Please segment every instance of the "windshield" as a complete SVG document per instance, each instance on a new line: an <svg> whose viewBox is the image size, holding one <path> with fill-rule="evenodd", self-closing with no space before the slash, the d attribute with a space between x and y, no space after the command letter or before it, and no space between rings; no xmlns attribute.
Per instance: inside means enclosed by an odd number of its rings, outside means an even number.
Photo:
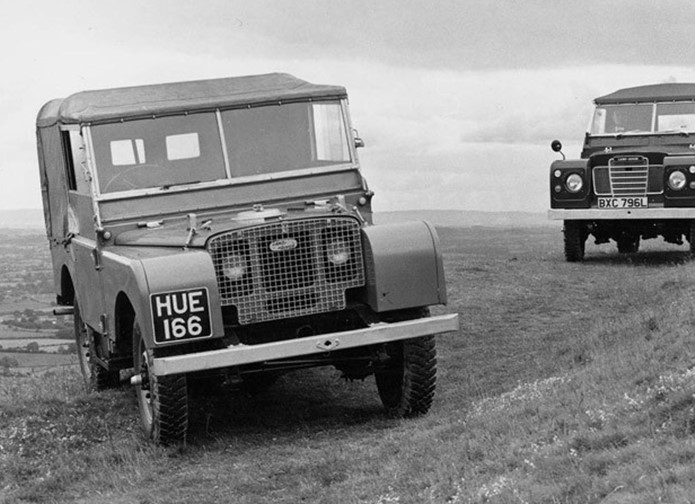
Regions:
<svg viewBox="0 0 695 504"><path fill-rule="evenodd" d="M225 179L342 164L351 161L347 130L340 101L305 102L221 111L218 118L217 111L130 121L120 123L96 125L91 128L100 193L105 193L206 182Z"/></svg>
<svg viewBox="0 0 695 504"><path fill-rule="evenodd" d="M631 133L684 132L695 132L695 102L670 102L664 103L605 105L598 106L595 110L590 129L590 134L595 135L605 134L609 135Z"/></svg>
<svg viewBox="0 0 695 504"><path fill-rule="evenodd" d="M656 131L679 131L695 132L695 103L659 103L656 109Z"/></svg>

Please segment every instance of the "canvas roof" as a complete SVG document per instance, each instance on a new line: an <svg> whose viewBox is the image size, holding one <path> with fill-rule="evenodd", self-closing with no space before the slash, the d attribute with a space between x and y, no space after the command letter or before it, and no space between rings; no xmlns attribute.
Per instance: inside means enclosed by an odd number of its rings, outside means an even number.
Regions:
<svg viewBox="0 0 695 504"><path fill-rule="evenodd" d="M96 122L169 114L194 110L222 108L305 98L345 97L347 93L343 86L313 84L288 74L274 73L269 74L161 84L78 92L62 100L58 99L46 103L37 116L37 127L49 126L58 122L69 124Z"/></svg>
<svg viewBox="0 0 695 504"><path fill-rule="evenodd" d="M666 83L626 88L622 89L601 97L596 98L594 101L597 105L621 103L652 102L657 101L672 101L695 100L695 84L691 83Z"/></svg>

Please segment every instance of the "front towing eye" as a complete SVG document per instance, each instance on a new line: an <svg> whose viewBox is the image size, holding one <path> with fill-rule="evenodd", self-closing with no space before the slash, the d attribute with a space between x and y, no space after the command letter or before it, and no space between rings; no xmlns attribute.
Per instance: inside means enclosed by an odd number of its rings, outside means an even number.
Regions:
<svg viewBox="0 0 695 504"><path fill-rule="evenodd" d="M137 373L130 377L130 384L133 386L140 386L142 390L149 390L149 371L147 363L143 362L139 373Z"/></svg>

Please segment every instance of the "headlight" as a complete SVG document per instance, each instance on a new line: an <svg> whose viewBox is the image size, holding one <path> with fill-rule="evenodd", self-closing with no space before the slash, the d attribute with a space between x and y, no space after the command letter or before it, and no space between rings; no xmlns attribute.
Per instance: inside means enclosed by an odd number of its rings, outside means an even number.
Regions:
<svg viewBox="0 0 695 504"><path fill-rule="evenodd" d="M684 173L680 171L674 171L669 175L668 182L669 187L674 190L679 190L683 189L686 183L686 178Z"/></svg>
<svg viewBox="0 0 695 504"><path fill-rule="evenodd" d="M245 275L247 270L246 263L244 256L231 254L223 258L221 265L222 271L225 277L231 281L238 281Z"/></svg>
<svg viewBox="0 0 695 504"><path fill-rule="evenodd" d="M342 240L336 240L327 244L326 251L328 261L337 266L341 266L349 261L351 254L348 244Z"/></svg>
<svg viewBox="0 0 695 504"><path fill-rule="evenodd" d="M565 182L566 187L569 192L576 193L582 189L583 185L583 180L581 176L575 173L568 176Z"/></svg>

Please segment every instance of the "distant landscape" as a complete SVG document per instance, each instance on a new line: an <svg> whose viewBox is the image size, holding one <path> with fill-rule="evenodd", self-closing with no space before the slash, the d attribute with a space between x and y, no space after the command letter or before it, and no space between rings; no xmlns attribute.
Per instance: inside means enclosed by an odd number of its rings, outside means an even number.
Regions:
<svg viewBox="0 0 695 504"><path fill-rule="evenodd" d="M38 370L75 363L76 354L71 317L56 317L52 312L55 296L53 285L53 275L46 238L42 227L30 227L32 212L20 211L13 216L16 227L0 229L0 376L19 376L28 375Z"/></svg>
<svg viewBox="0 0 695 504"><path fill-rule="evenodd" d="M44 225L43 211L40 209L17 209L15 210L0 210L0 230L5 229L30 229L39 231L43 231L45 224Z"/></svg>

